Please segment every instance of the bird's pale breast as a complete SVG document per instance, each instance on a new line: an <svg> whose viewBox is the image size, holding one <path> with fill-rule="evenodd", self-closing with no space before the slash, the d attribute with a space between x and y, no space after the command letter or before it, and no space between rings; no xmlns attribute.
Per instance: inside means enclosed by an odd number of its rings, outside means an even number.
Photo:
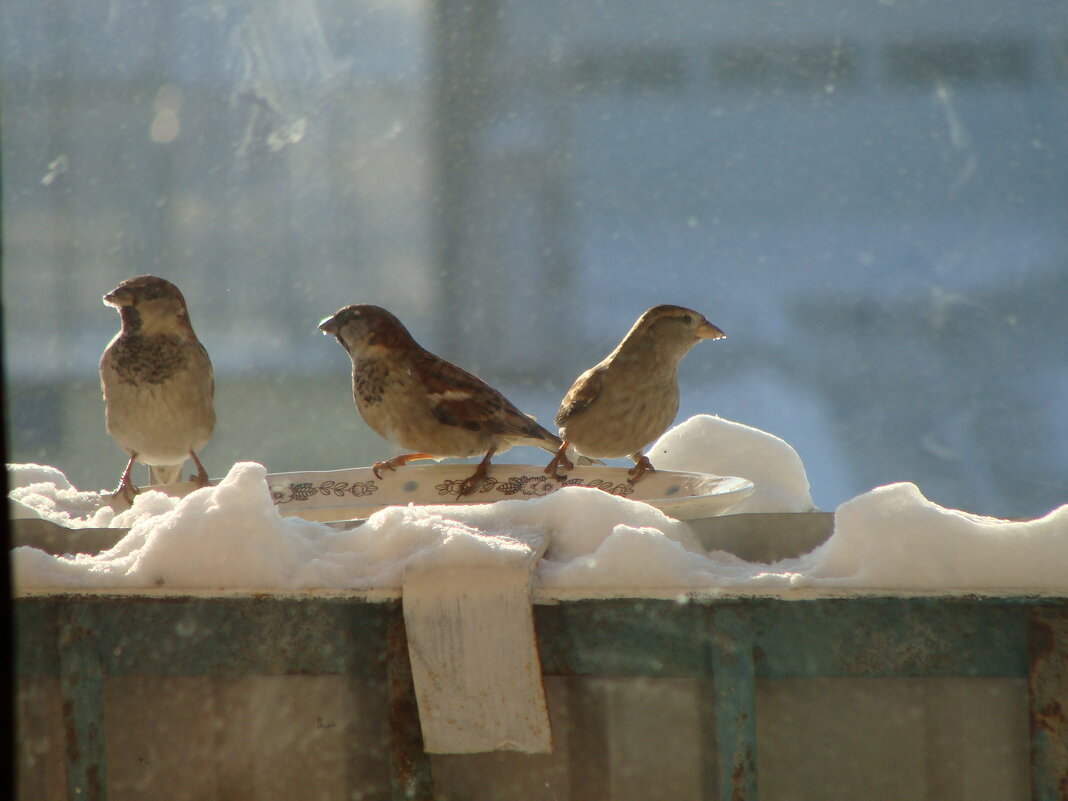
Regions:
<svg viewBox="0 0 1068 801"><path fill-rule="evenodd" d="M673 421L678 410L679 398L678 387L674 369L669 372L661 371L644 376L639 381L626 370L614 371L607 375L598 395L589 405L573 414L561 427L561 436L585 456L596 458L620 458L639 452L664 432Z"/></svg>
<svg viewBox="0 0 1068 801"><path fill-rule="evenodd" d="M186 343L177 348L152 347L140 350L122 346L114 340L101 361L101 376L108 432L123 449L138 454L138 460L147 464L169 465L184 462L190 450L199 450L210 438L214 427L213 382L210 363L198 343Z"/></svg>

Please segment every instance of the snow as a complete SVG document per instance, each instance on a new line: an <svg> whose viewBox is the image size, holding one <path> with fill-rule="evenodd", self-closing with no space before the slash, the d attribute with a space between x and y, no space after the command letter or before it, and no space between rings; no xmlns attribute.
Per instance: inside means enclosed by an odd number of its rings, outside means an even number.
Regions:
<svg viewBox="0 0 1068 801"><path fill-rule="evenodd" d="M71 489L71 485L62 472L53 467L30 464L7 464L7 483L10 490L41 484L51 484L61 490Z"/></svg>
<svg viewBox="0 0 1068 801"><path fill-rule="evenodd" d="M12 519L42 518L66 527L75 529L92 528L127 528L140 519L159 515L173 508L172 499L162 493L148 492L138 497L135 508L119 513L105 504L107 492L81 491L71 485L62 472L53 467L30 464L8 464L8 472L10 515Z"/></svg>
<svg viewBox="0 0 1068 801"><path fill-rule="evenodd" d="M718 475L735 475L747 478L754 482L756 489L750 497L731 509L732 513L804 512L815 510L804 465L795 450L787 443L774 435L746 425L709 415L697 415L665 433L649 450L649 455L655 466L668 470L702 472Z"/></svg>
<svg viewBox="0 0 1068 801"><path fill-rule="evenodd" d="M571 597L650 596L722 593L864 590L899 592L1068 592L1068 504L1033 522L1006 521L939 507L908 482L876 488L839 506L833 536L810 553L769 565L749 563L722 551L705 552L692 528L648 505L588 488L570 487L540 498L487 504L389 507L372 515L363 525L346 530L278 514L269 493L262 464L236 463L219 485L200 489L179 500L152 491L139 495L131 509L117 515L99 506L101 494L79 492L53 467L9 466L13 498L48 519L73 527L92 525L130 527L113 549L96 555L53 556L28 546L13 551L14 580L18 592L177 590L228 591L395 590L401 587L406 565L516 565L528 552L522 541L548 535L551 543L534 576L537 593ZM697 470L753 478L758 492L731 511L799 511L813 508L802 460L787 443L763 431L701 414L667 432L649 453L662 469Z"/></svg>
<svg viewBox="0 0 1068 801"><path fill-rule="evenodd" d="M810 577L826 586L834 584L916 590L931 587L1068 589L1068 505L1062 506L1039 519L1025 522L1005 521L941 507L923 496L914 483L898 483L874 489L837 507L834 536L811 554Z"/></svg>

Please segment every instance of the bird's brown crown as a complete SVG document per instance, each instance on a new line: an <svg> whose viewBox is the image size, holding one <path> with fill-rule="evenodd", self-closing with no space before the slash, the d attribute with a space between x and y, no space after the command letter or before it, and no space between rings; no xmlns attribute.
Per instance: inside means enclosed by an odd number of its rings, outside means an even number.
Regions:
<svg viewBox="0 0 1068 801"><path fill-rule="evenodd" d="M355 304L344 307L331 316L323 320L318 327L325 334L334 336L349 351L375 346L390 348L405 348L418 347L411 335L398 318L384 308L369 304Z"/></svg>
<svg viewBox="0 0 1068 801"><path fill-rule="evenodd" d="M103 298L104 302L109 305L118 306L136 305L146 301L161 299L171 299L176 300L185 306L184 297L176 285L165 279L152 275L141 275L123 281Z"/></svg>
<svg viewBox="0 0 1068 801"><path fill-rule="evenodd" d="M145 335L150 336L162 334L182 338L195 338L189 319L184 297L178 287L166 280L152 275L142 275L122 281L114 290L103 296L103 302L119 310L124 335Z"/></svg>
<svg viewBox="0 0 1068 801"><path fill-rule="evenodd" d="M628 339L634 336L643 336L655 328L660 335L671 331L677 327L677 333L682 337L697 339L717 339L725 336L722 330L707 321L703 315L689 308L670 304L663 304L649 308L643 313L627 335Z"/></svg>

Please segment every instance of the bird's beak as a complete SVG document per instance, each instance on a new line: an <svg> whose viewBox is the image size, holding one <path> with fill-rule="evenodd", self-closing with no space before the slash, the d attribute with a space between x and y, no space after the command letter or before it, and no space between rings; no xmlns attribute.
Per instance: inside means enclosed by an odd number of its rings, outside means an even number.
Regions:
<svg viewBox="0 0 1068 801"><path fill-rule="evenodd" d="M338 323L335 316L331 316L324 319L319 323L318 328L326 335L336 336L338 332Z"/></svg>
<svg viewBox="0 0 1068 801"><path fill-rule="evenodd" d="M135 302L135 296L129 289L123 288L118 288L103 296L103 300L104 304L118 308L120 307L133 305Z"/></svg>
<svg viewBox="0 0 1068 801"><path fill-rule="evenodd" d="M718 327L706 321L696 329L696 335L701 339L718 339L725 338L726 334Z"/></svg>

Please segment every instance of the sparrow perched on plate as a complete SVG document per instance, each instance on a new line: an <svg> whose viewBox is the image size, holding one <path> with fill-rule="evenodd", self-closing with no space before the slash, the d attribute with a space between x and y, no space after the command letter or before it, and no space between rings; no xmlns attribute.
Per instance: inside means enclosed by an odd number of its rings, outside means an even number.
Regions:
<svg viewBox="0 0 1068 801"><path fill-rule="evenodd" d="M323 334L334 336L351 357L354 401L361 418L379 435L409 452L375 464L372 471L381 479L380 469L394 470L412 460L485 455L473 474L460 483L460 496L473 492L483 483L491 456L515 445L533 445L554 453L563 442L513 405L503 395L476 376L423 349L393 314L375 305L348 305L318 324Z"/></svg>
<svg viewBox="0 0 1068 801"><path fill-rule="evenodd" d="M209 441L215 425L213 369L207 353L193 331L183 295L175 285L159 277L148 275L127 279L102 298L105 304L118 308L122 328L106 347L99 364L108 433L131 456L116 491L129 501L138 491L129 477L135 461L148 465L151 484L166 484L180 481L181 469L187 458L192 458L198 470L195 480L203 487L208 481L208 474L195 453Z"/></svg>
<svg viewBox="0 0 1068 801"><path fill-rule="evenodd" d="M559 468L570 469L574 466L566 455L567 447L572 444L577 452L588 457L607 458L629 457L636 465L628 471L632 483L654 468L642 450L667 429L677 413L679 404L677 368L685 354L701 340L723 338L726 334L695 311L675 305L659 305L649 309L640 317L617 347L601 362L579 376L565 396L555 418L563 443L544 471L560 480Z"/></svg>

